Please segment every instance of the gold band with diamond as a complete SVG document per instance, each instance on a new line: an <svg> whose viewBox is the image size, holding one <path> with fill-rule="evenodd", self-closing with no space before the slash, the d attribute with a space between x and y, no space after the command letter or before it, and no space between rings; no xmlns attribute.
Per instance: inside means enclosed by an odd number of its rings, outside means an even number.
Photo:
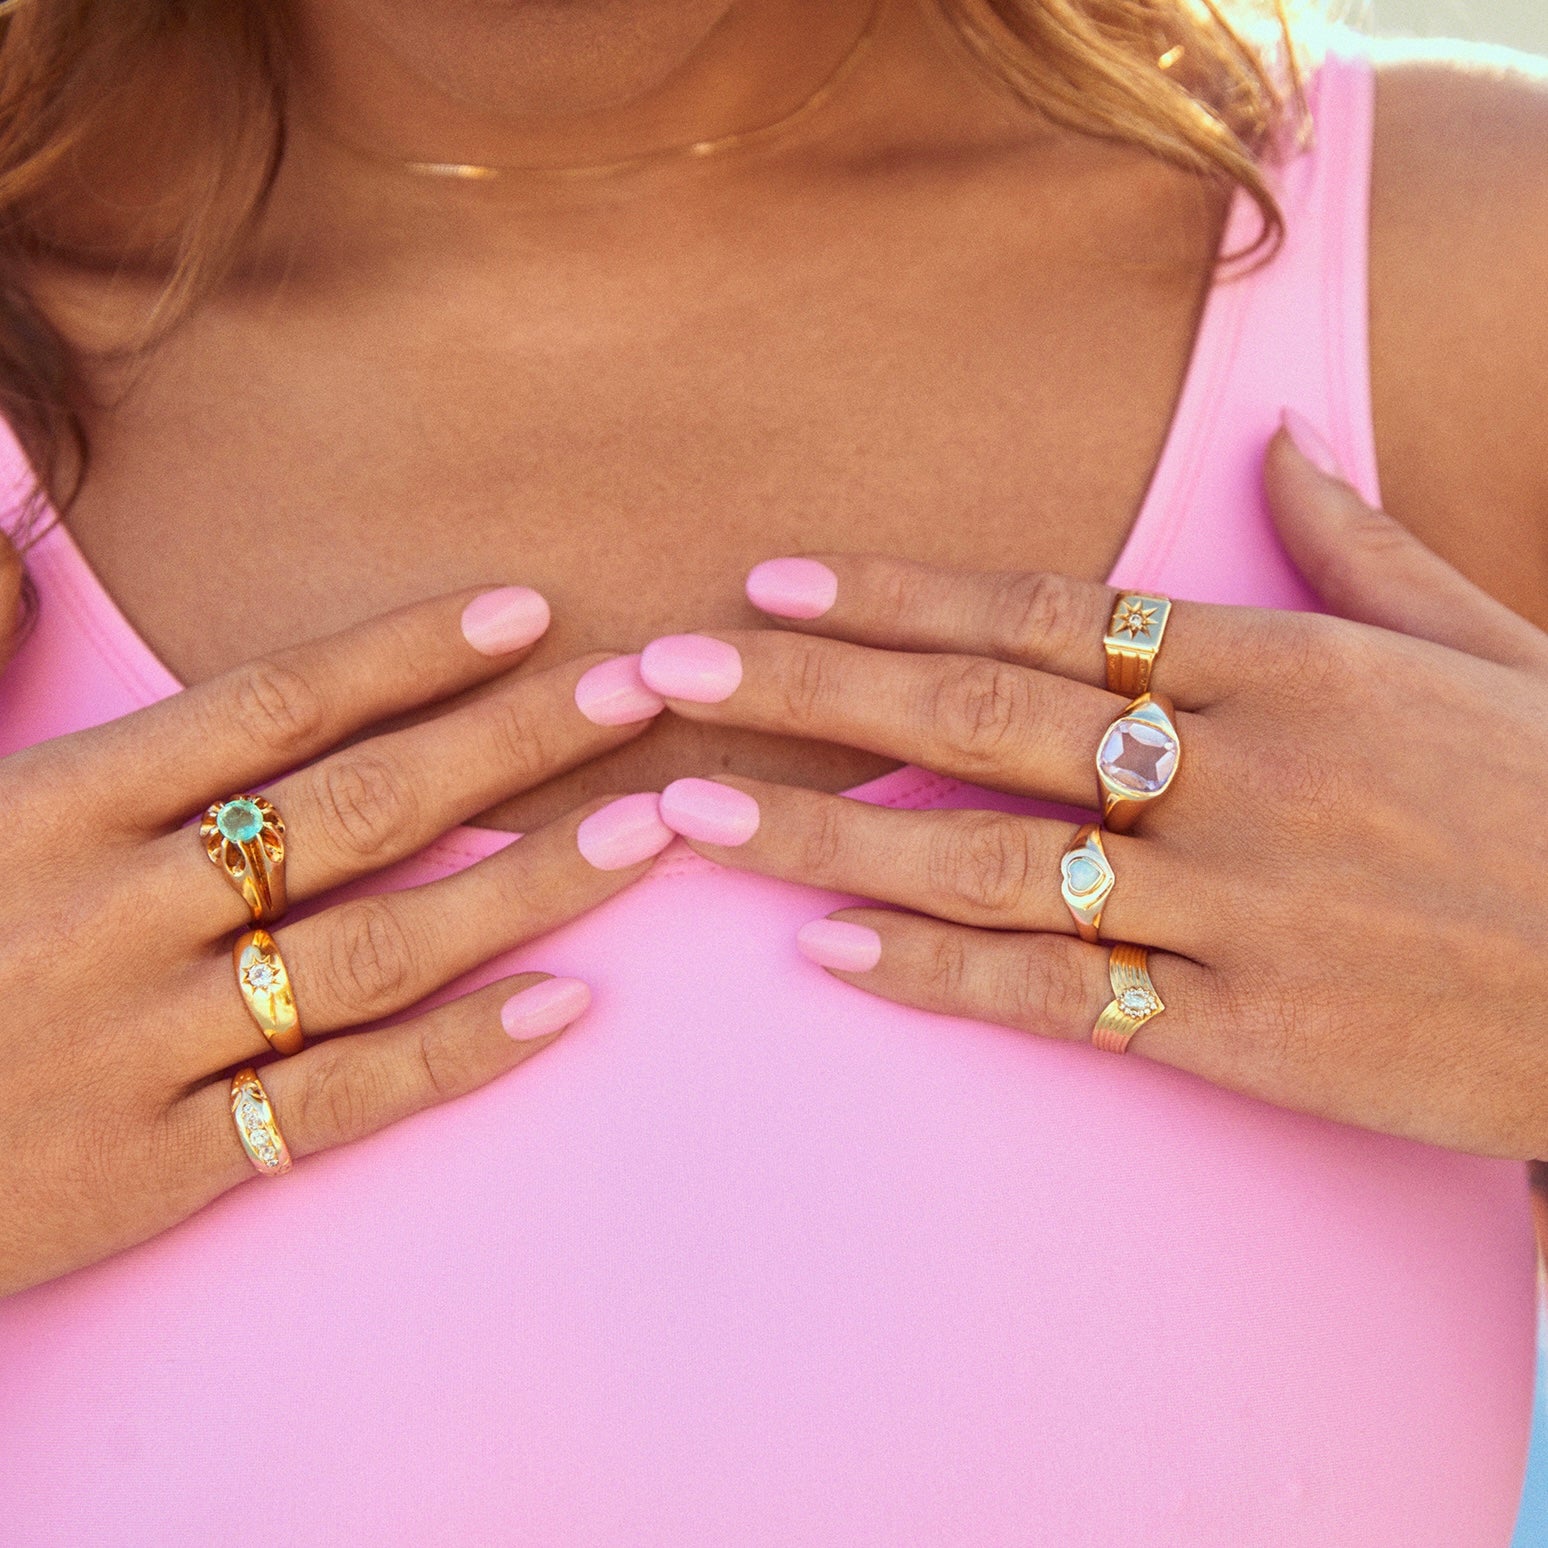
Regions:
<svg viewBox="0 0 1548 1548"><path fill-rule="evenodd" d="M201 819L199 834L207 855L246 902L256 924L275 921L286 911L284 822L275 807L261 796L245 794L212 804Z"/></svg>
<svg viewBox="0 0 1548 1548"><path fill-rule="evenodd" d="M1115 876L1105 851L1100 828L1093 823L1080 828L1061 860L1061 896L1071 914L1081 939L1091 943L1098 941L1103 910L1115 884Z"/></svg>
<svg viewBox="0 0 1548 1548"><path fill-rule="evenodd" d="M242 1147L256 1171L265 1176L279 1176L290 1170L292 1159L279 1128L266 1091L253 1068L245 1067L233 1075L230 1092L231 1112Z"/></svg>
<svg viewBox="0 0 1548 1548"><path fill-rule="evenodd" d="M1180 764L1181 747L1171 702L1161 694L1145 694L1128 705L1122 715L1107 728L1097 749L1096 762L1106 828L1118 832L1127 831L1148 804L1167 792Z"/></svg>
<svg viewBox="0 0 1548 1548"><path fill-rule="evenodd" d="M1092 1042L1100 1050L1119 1054L1125 1053L1131 1040L1144 1024L1166 1009L1148 974L1148 950L1131 945L1121 944L1112 948L1109 961L1109 979L1114 998L1102 1011L1093 1029Z"/></svg>
<svg viewBox="0 0 1548 1548"><path fill-rule="evenodd" d="M1117 596L1103 644L1106 662L1107 688L1132 699L1148 693L1155 659L1160 649L1172 605L1168 598L1124 591Z"/></svg>
<svg viewBox="0 0 1548 1548"><path fill-rule="evenodd" d="M235 942L233 953L238 987L249 1013L273 1049L281 1055L293 1055L302 1051L303 1038L298 1011L288 973L274 938L263 928L255 928L240 935Z"/></svg>

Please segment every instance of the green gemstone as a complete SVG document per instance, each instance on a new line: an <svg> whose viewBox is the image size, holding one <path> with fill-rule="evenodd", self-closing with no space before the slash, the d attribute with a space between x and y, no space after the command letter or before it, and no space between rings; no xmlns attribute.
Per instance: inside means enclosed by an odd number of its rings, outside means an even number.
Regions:
<svg viewBox="0 0 1548 1548"><path fill-rule="evenodd" d="M256 838L262 830L264 817L254 802L245 798L239 798L223 804L216 816L216 827L225 838L235 843L244 844Z"/></svg>

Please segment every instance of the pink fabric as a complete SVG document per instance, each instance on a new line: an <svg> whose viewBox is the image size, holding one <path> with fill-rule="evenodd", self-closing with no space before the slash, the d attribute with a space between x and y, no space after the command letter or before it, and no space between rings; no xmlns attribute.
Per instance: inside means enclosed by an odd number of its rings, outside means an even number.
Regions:
<svg viewBox="0 0 1548 1548"><path fill-rule="evenodd" d="M1152 1064L897 1008L830 979L796 953L795 932L838 898L718 869L677 847L632 891L481 975L529 965L586 979L597 995L589 1016L531 1066L471 1097L231 1195L156 1242L0 1304L0 1533L9 1545L540 1545L544 1548L839 1545L1257 1548L1500 1548L1509 1538L1522 1478L1532 1387L1534 1255L1524 1170L1289 1115ZM1290 243L1272 268L1215 290L1168 448L1114 579L1187 598L1311 606L1272 535L1259 490L1259 455L1286 402L1313 418L1369 496L1376 496L1365 352L1364 253L1372 78L1364 62L1329 61L1315 89L1319 144L1283 174ZM31 555L43 616L0 688L0 751L118 715L176 690L57 529ZM1015 803L908 769L857 792L864 799L914 807ZM382 881L398 887L448 873L497 849L503 836L461 829Z"/></svg>

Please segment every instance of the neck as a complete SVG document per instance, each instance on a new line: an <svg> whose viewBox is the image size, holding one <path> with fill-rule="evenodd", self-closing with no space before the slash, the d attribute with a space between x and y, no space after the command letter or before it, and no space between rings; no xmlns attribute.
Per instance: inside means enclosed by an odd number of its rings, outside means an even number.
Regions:
<svg viewBox="0 0 1548 1548"><path fill-rule="evenodd" d="M423 0L295 0L300 74L297 105L302 122L379 160L554 170L625 162L697 143L728 140L791 115L838 69L866 27L877 0L451 0L434 6Z"/></svg>

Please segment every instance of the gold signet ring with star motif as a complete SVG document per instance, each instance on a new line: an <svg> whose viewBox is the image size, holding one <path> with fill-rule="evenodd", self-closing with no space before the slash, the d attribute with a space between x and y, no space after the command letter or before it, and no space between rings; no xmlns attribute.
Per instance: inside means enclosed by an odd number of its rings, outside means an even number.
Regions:
<svg viewBox="0 0 1548 1548"><path fill-rule="evenodd" d="M1125 1053L1131 1040L1144 1024L1166 1010L1148 974L1148 950L1131 945L1121 944L1112 948L1109 961L1109 980L1114 999L1102 1010L1093 1030L1092 1041L1100 1050L1121 1054Z"/></svg>
<svg viewBox="0 0 1548 1548"><path fill-rule="evenodd" d="M1102 912L1115 884L1116 878L1105 851L1100 828L1092 823L1081 828L1061 859L1061 895L1072 916L1081 939L1091 943L1098 942Z"/></svg>
<svg viewBox="0 0 1548 1548"><path fill-rule="evenodd" d="M274 938L264 929L256 928L240 934L235 943L233 952L238 986L249 1013L273 1049L281 1055L293 1055L301 1051L304 1041L295 999L288 973Z"/></svg>
<svg viewBox="0 0 1548 1548"><path fill-rule="evenodd" d="M265 1176L278 1176L290 1171L292 1159L280 1130L267 1093L253 1067L241 1068L233 1077L230 1090L230 1106L239 1139L245 1153L256 1171Z"/></svg>
<svg viewBox="0 0 1548 1548"><path fill-rule="evenodd" d="M1153 667L1161 646L1172 604L1166 597L1124 591L1118 595L1103 642L1108 690L1132 699L1148 693Z"/></svg>
<svg viewBox="0 0 1548 1548"><path fill-rule="evenodd" d="M1176 776L1182 754L1171 702L1162 695L1146 694L1133 701L1103 735L1097 751L1096 765L1103 804L1103 817L1108 830L1126 832L1146 806L1165 793Z"/></svg>
<svg viewBox="0 0 1548 1548"><path fill-rule="evenodd" d="M284 822L275 807L261 795L238 795L210 806L203 816L199 832L206 854L247 903L255 923L272 922L286 911Z"/></svg>

